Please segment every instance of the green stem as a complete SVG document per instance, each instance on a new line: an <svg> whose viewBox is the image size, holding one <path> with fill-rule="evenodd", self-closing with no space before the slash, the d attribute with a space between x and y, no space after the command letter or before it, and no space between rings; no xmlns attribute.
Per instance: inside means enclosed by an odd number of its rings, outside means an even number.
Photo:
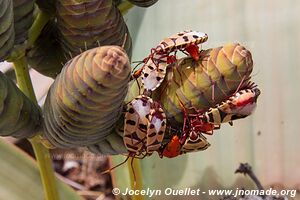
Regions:
<svg viewBox="0 0 300 200"><path fill-rule="evenodd" d="M14 61L14 65L16 77L18 85L22 92L28 96L34 103L38 103L37 102L32 85L29 73L29 71L27 66L27 62L25 57L22 57L18 60Z"/></svg>
<svg viewBox="0 0 300 200"><path fill-rule="evenodd" d="M45 191L45 200L59 200L59 198L56 185L56 181L53 169L49 151L39 142L39 136L35 136L34 138L30 139L30 141L33 147L40 172L43 186ZM24 93L26 95L35 103L37 103L36 96L35 96L30 77L26 59L25 57L21 57L20 59L14 62L15 71L19 87Z"/></svg>
<svg viewBox="0 0 300 200"><path fill-rule="evenodd" d="M134 5L127 1L126 1L122 2L122 3L118 5L118 9L119 9L122 15L125 15Z"/></svg>
<svg viewBox="0 0 300 200"><path fill-rule="evenodd" d="M46 25L51 17L48 13L41 11L39 11L36 18L35 18L34 22L29 30L28 35L28 40L26 45L27 47L28 48L32 46L40 34L45 25Z"/></svg>
<svg viewBox="0 0 300 200"><path fill-rule="evenodd" d="M131 188L134 190L139 190L140 192L143 188L142 176L142 172L139 160L135 159L131 157L130 157L127 163L128 164L128 168L130 177ZM132 198L132 200L144 200L144 196L142 195L133 195Z"/></svg>

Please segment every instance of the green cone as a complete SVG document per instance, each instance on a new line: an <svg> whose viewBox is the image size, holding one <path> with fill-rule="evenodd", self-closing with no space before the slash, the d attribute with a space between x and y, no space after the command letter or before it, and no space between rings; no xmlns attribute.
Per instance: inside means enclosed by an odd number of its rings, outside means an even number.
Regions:
<svg viewBox="0 0 300 200"><path fill-rule="evenodd" d="M167 75L164 81L157 91L155 91L154 98L162 103L168 119L174 122L183 123L182 108L180 104L180 100L186 108L207 109L225 100L236 91L239 86L242 87L248 83L253 66L253 63L251 53L241 45L235 43L231 43L222 47L206 50L201 52L201 59L197 62L192 59L187 57L179 60L175 63L169 66ZM189 109L190 112L194 112L194 109Z"/></svg>
<svg viewBox="0 0 300 200"><path fill-rule="evenodd" d="M92 145L100 142L106 138L111 132L121 113L124 99L127 93L131 67L127 56L123 49L117 46L103 46L86 51L75 57L66 64L49 91L44 107L45 132L45 136L53 146L66 148Z"/></svg>
<svg viewBox="0 0 300 200"><path fill-rule="evenodd" d="M113 0L57 0L56 8L57 10L57 22L60 35L60 41L67 56L72 55L73 57L88 49L100 46L109 45L115 45L122 46L123 42L125 44L124 48L129 56L130 58L132 49L131 38L128 29L121 14L112 1Z"/></svg>
<svg viewBox="0 0 300 200"><path fill-rule="evenodd" d="M29 65L43 75L48 76L54 78L59 74L63 66L66 61L66 59L63 54L64 54L57 39L57 28L54 22L50 21L44 28L38 39L35 42L33 46L27 53L27 57Z"/></svg>
<svg viewBox="0 0 300 200"><path fill-rule="evenodd" d="M20 44L27 40L28 35L28 31L31 26L33 22L34 0L13 0L13 7L14 19L15 39L15 45L18 44Z"/></svg>
<svg viewBox="0 0 300 200"><path fill-rule="evenodd" d="M0 0L0 48L0 62L4 60L7 55L8 57L8 55L13 47L15 38L15 35L13 19L13 4L12 0Z"/></svg>
<svg viewBox="0 0 300 200"><path fill-rule="evenodd" d="M122 114L118 121L117 120L116 127L112 130L111 134L106 137L105 140L102 141L93 145L88 146L88 149L92 152L97 154L108 155L113 155L124 154L128 153L128 151L124 144L123 140L124 128L124 114Z"/></svg>

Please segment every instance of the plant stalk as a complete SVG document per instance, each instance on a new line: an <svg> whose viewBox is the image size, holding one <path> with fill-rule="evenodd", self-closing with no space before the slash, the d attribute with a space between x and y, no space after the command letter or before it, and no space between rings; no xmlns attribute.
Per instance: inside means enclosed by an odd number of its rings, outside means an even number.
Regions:
<svg viewBox="0 0 300 200"><path fill-rule="evenodd" d="M130 181L131 187L133 190L137 190L141 191L143 188L142 176L142 172L139 160L135 159L132 157L130 157L127 163L128 165L128 169L130 177ZM140 195L133 195L132 198L134 200L144 200L144 196Z"/></svg>
<svg viewBox="0 0 300 200"><path fill-rule="evenodd" d="M58 194L54 172L52 165L52 162L50 156L49 150L45 147L39 142L40 140L39 136L35 136L34 138L30 139L30 141L33 147L35 155L39 168L43 186L45 191L45 200L59 200L59 196ZM25 57L21 57L20 59L14 62L14 66L18 85L21 91L27 96L35 103L37 104L37 100L34 92L29 73L27 62Z"/></svg>
<svg viewBox="0 0 300 200"><path fill-rule="evenodd" d="M30 48L34 43L40 34L46 24L47 24L51 17L48 13L41 11L39 11L31 27L28 32L28 36L27 45L26 43L27 48Z"/></svg>

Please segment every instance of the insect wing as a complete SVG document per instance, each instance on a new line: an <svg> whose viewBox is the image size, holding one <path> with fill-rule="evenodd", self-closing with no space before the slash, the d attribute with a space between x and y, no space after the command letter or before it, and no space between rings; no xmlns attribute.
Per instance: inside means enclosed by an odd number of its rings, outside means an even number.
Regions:
<svg viewBox="0 0 300 200"><path fill-rule="evenodd" d="M159 46L159 50L160 48L162 52L169 53L178 49L182 49L186 47L190 44L194 44L197 45L203 43L208 40L208 35L205 33L200 32L196 31L187 30L187 31L180 32L169 37L160 42Z"/></svg>
<svg viewBox="0 0 300 200"><path fill-rule="evenodd" d="M149 119L148 127L147 132L147 153L151 154L154 151L158 151L161 146L161 144L163 140L166 127L166 116L163 110L160 106L155 106L155 108L152 108L150 112Z"/></svg>
<svg viewBox="0 0 300 200"><path fill-rule="evenodd" d="M259 90L258 90L254 92L249 89L245 89L247 90L242 90L237 93L231 97L227 101L223 102L219 105L218 105L214 108L210 108L204 115L206 119L206 121L210 123L217 124L226 123L235 120L247 117L248 116L255 110L256 106L256 100L259 94L260 94Z"/></svg>
<svg viewBox="0 0 300 200"><path fill-rule="evenodd" d="M237 114L247 116L249 115L255 110L256 106L256 102L257 98L260 94L260 90L258 88L254 88L256 89L250 90L251 89L242 90L236 94L232 100L231 99L233 107L232 105L231 111L233 114Z"/></svg>
<svg viewBox="0 0 300 200"><path fill-rule="evenodd" d="M128 104L127 111L125 115L124 134L123 140L125 145L129 152L133 152L137 154L144 150L145 147L147 130L148 121L146 116L150 113L151 105L153 103L152 99L146 96L141 95L134 99Z"/></svg>
<svg viewBox="0 0 300 200"><path fill-rule="evenodd" d="M148 59L148 60L145 64L142 73L142 81L143 85L146 90L154 91L157 87L159 87L162 82L164 79L166 72L166 67L167 65L166 58L162 59L158 59L156 65L153 61L153 59Z"/></svg>
<svg viewBox="0 0 300 200"><path fill-rule="evenodd" d="M202 134L198 133L197 132L197 136L195 138L190 136L188 136L186 140L181 149L182 153L194 152L195 151L202 151L207 149L210 145L210 144L207 140Z"/></svg>
<svg viewBox="0 0 300 200"><path fill-rule="evenodd" d="M179 49L187 47L189 44L193 44L197 45L203 43L208 40L208 35L204 33L195 31L190 31L185 33L181 36L177 38L175 42L176 44L176 48Z"/></svg>

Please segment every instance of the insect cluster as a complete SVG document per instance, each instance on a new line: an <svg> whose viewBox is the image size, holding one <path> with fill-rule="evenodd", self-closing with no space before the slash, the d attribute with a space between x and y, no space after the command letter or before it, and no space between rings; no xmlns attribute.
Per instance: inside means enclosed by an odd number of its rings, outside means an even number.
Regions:
<svg viewBox="0 0 300 200"><path fill-rule="evenodd" d="M232 125L232 121L247 117L254 111L260 91L255 84L250 81L253 64L251 53L239 44L228 44L223 47L207 50L200 50L198 45L208 40L207 34L195 31L183 31L166 38L150 51L150 55L143 60L143 66L133 73L131 80L141 78L143 91L141 95L133 99L127 106L125 117L123 141L129 153L128 155L134 157L141 157L150 155L156 150L161 157L171 158L185 153L204 150L211 146L204 135L212 135L214 130L220 129L222 123L228 123ZM176 54L179 50L190 57L177 59Z"/></svg>

